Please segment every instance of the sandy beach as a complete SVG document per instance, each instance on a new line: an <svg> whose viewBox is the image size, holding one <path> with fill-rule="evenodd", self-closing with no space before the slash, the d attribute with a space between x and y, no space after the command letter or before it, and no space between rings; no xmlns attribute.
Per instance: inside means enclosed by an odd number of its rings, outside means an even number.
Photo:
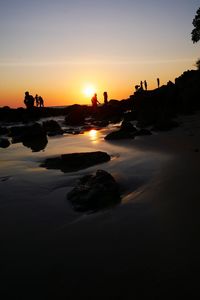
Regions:
<svg viewBox="0 0 200 300"><path fill-rule="evenodd" d="M166 299L175 295L191 297L198 291L199 271L200 266L199 255L200 246L199 229L199 205L200 194L199 189L200 167L200 113L178 117L179 127L167 132L154 132L152 136L137 137L133 140L124 140L116 142L106 142L103 137L114 127L101 130L92 135L88 133L74 136L67 135L49 138L47 148L43 151L35 153L19 144L14 144L6 149L1 149L0 187L0 216L1 258L0 267L2 287L8 297L34 299L141 299L142 297ZM72 188L79 177L94 172L99 168L110 172L119 184L123 202L114 208L91 214L75 212L66 199L66 195ZM58 170L47 170L38 166L44 158L63 153L82 152L96 150L107 151L112 157L112 161L80 171L66 174Z"/></svg>

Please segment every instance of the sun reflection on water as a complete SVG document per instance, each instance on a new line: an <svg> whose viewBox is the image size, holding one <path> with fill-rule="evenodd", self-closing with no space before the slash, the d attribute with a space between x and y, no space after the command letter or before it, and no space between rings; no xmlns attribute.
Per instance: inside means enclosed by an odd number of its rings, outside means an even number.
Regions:
<svg viewBox="0 0 200 300"><path fill-rule="evenodd" d="M94 143L98 143L98 131L94 129L93 129L88 132L90 140Z"/></svg>

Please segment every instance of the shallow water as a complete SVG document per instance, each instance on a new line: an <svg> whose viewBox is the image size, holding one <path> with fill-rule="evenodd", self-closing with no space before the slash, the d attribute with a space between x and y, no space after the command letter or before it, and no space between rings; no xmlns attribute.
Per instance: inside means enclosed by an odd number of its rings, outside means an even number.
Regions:
<svg viewBox="0 0 200 300"><path fill-rule="evenodd" d="M116 126L112 126L105 129L99 130L92 130L83 134L75 135L66 135L48 138L48 143L45 149L39 152L32 152L30 148L24 147L21 143L13 144L8 149L0 149L0 204L1 208L6 207L8 211L13 209L19 212L12 217L17 221L24 219L24 212L26 217L31 214L29 221L39 224L42 218L46 217L50 212L51 218L50 223L55 225L54 222L71 222L75 218L80 217L80 214L74 212L66 199L66 193L72 189L79 177L94 172L98 169L103 169L111 173L119 184L122 197L122 203L134 198L134 193L138 193L152 178L159 171L159 167L166 158L164 154L141 150L134 146L135 140L126 140L115 142L108 142L103 139L107 133L116 128ZM104 151L111 155L111 161L88 168L77 172L63 173L59 170L47 170L40 167L40 163L47 157L55 156L66 153L83 152L89 152L91 151ZM33 207L37 216L37 220L32 220L33 215L31 211ZM152 137L139 137L136 139L149 139ZM50 226L49 221L46 226Z"/></svg>

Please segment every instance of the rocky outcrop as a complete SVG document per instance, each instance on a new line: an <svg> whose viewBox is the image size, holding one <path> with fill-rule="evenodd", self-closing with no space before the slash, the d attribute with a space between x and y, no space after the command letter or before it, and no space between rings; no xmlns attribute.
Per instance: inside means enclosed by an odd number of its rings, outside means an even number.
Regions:
<svg viewBox="0 0 200 300"><path fill-rule="evenodd" d="M87 175L80 179L76 186L68 193L67 198L71 203L73 207L76 211L96 211L104 209L115 205L120 202L120 197L118 185L114 179L110 174L103 170L97 170L96 175Z"/></svg>
<svg viewBox="0 0 200 300"><path fill-rule="evenodd" d="M63 172L72 172L87 168L92 166L98 164L106 162L110 160L110 156L107 153L99 151L95 151L97 152L89 152L64 154L58 157L48 158L39 166L49 169L59 169Z"/></svg>
<svg viewBox="0 0 200 300"><path fill-rule="evenodd" d="M0 138L0 147L2 148L6 148L10 146L10 143L8 139L4 138Z"/></svg>

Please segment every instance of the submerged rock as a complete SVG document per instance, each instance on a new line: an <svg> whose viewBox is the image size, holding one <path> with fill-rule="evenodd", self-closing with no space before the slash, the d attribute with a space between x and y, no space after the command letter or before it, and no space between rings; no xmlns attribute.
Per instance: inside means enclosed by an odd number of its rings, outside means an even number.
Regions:
<svg viewBox="0 0 200 300"><path fill-rule="evenodd" d="M110 160L110 156L107 153L99 151L95 151L97 152L74 153L68 154L64 154L58 157L51 158L47 158L40 166L49 169L59 169L63 172L72 172L80 170L101 163L106 162Z"/></svg>
<svg viewBox="0 0 200 300"><path fill-rule="evenodd" d="M72 204L73 208L78 211L96 211L115 205L120 202L120 197L118 185L115 180L110 174L103 170L97 170L96 175L87 175L80 179L77 185L68 193L67 198Z"/></svg>

